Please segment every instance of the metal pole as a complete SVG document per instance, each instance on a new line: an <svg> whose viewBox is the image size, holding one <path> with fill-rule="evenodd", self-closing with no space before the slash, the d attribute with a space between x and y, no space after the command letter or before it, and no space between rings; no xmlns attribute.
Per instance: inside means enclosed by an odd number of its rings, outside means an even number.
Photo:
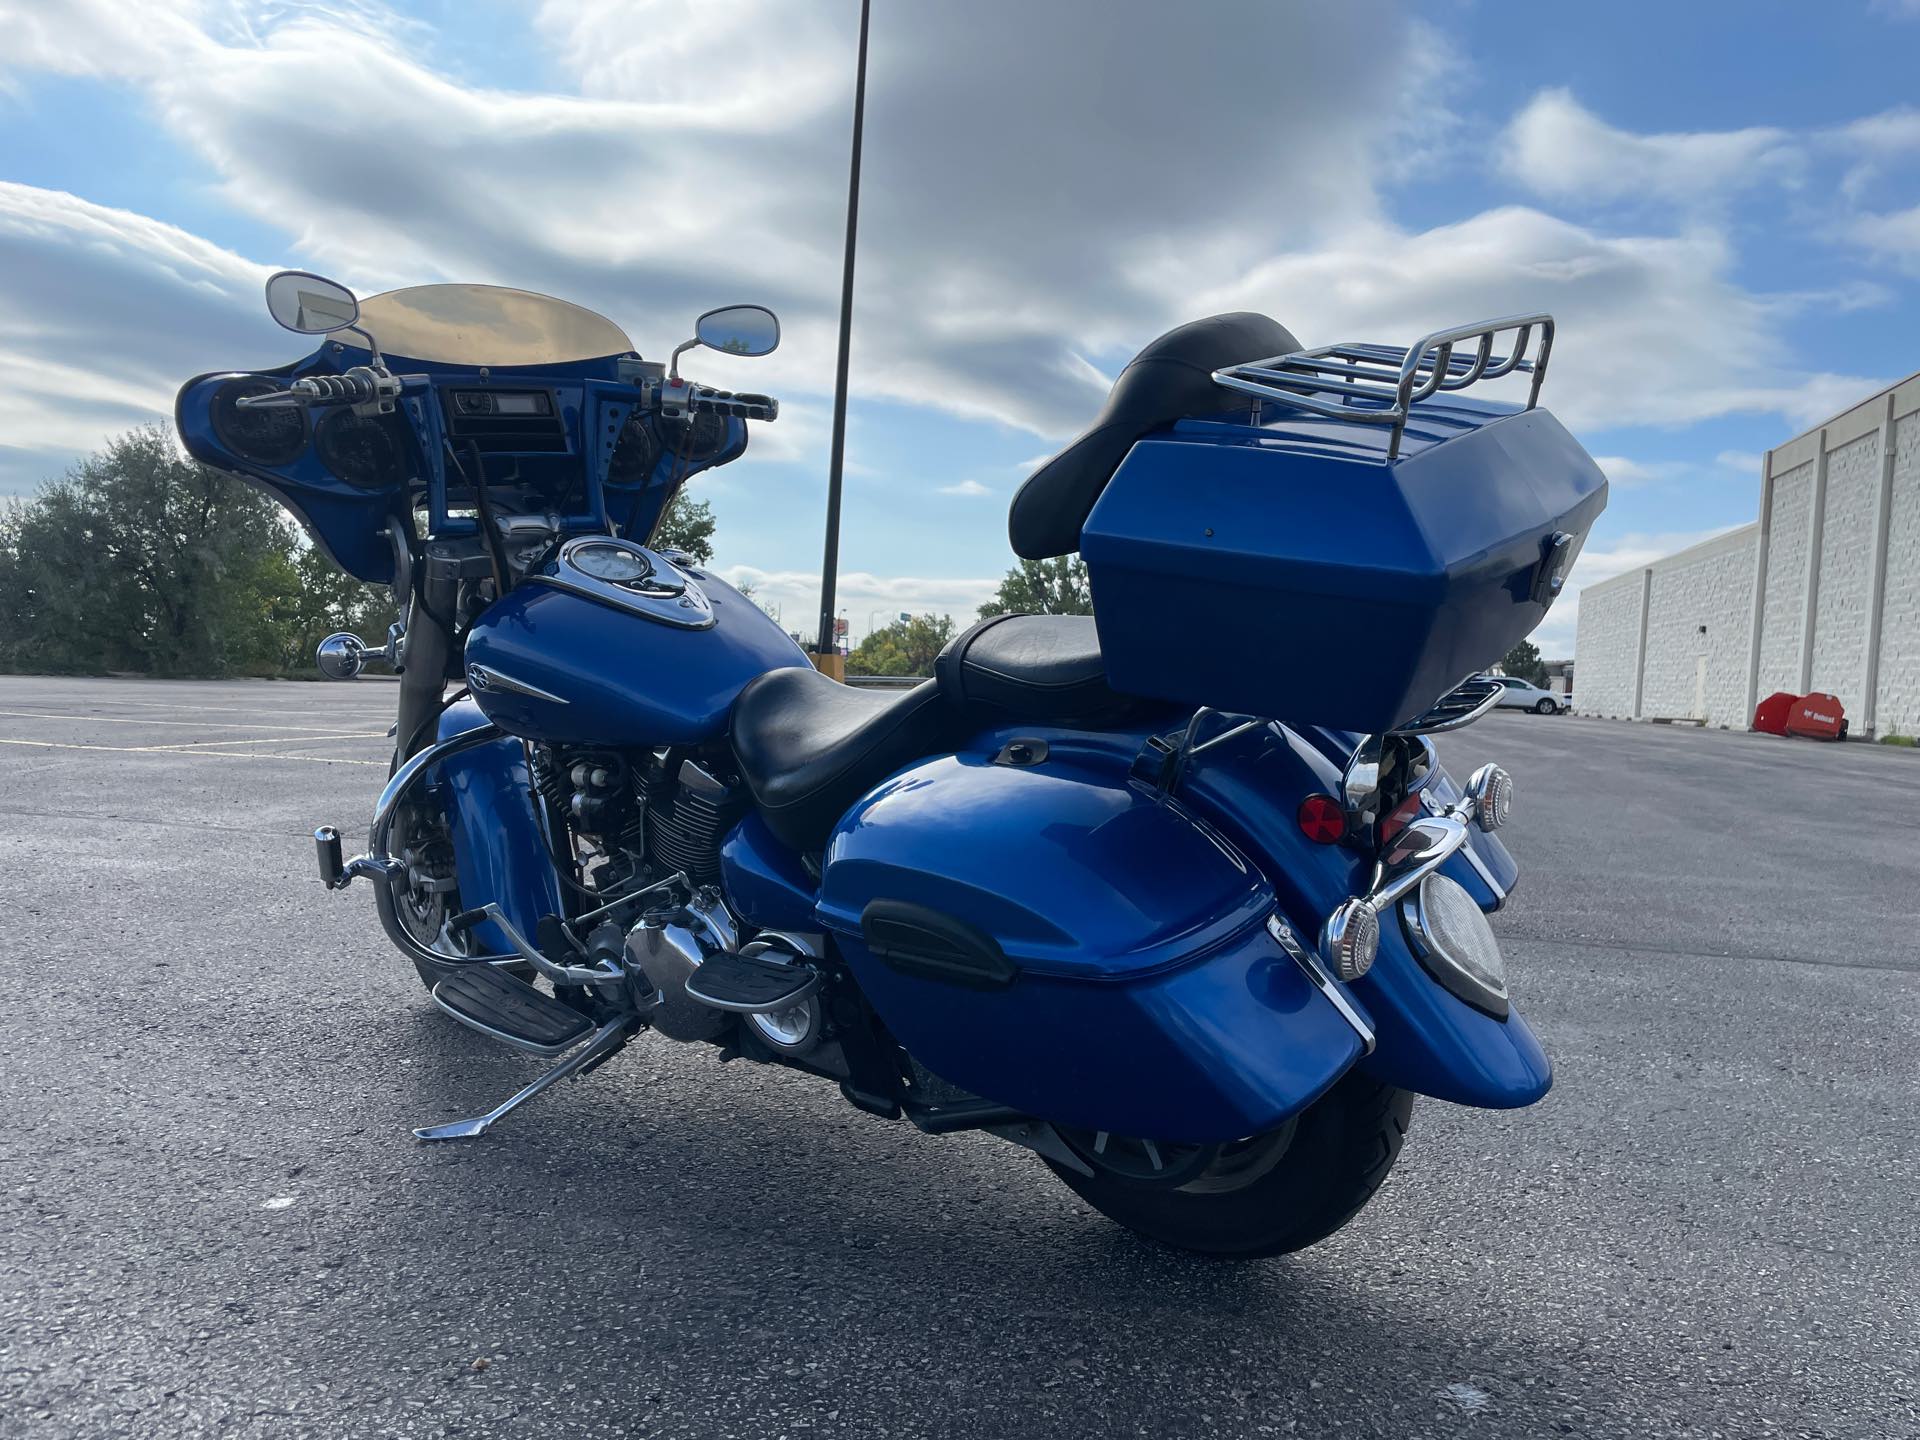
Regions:
<svg viewBox="0 0 1920 1440"><path fill-rule="evenodd" d="M817 654L835 654L834 627L850 342L868 45L870 0L861 0L849 185L835 393L831 436L828 497Z"/></svg>

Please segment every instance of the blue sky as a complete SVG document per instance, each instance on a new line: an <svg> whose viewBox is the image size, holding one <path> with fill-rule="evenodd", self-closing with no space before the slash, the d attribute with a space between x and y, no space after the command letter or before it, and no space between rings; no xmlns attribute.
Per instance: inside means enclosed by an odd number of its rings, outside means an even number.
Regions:
<svg viewBox="0 0 1920 1440"><path fill-rule="evenodd" d="M969 612L1006 567L1005 506L1021 477L1089 418L1126 356L1165 327L1221 308L1265 309L1309 342L1406 339L1444 324L1543 307L1563 328L1545 398L1610 470L1615 493L1575 579L1584 584L1754 515L1760 453L1920 364L1920 4L1394 5L991 3L942 7L878 0L843 554L843 599L856 634L900 609ZM287 263L322 268L364 291L449 278L524 285L605 309L653 356L672 348L698 308L739 299L768 299L786 317L786 346L766 362L704 360L701 378L777 391L788 407L743 460L700 485L720 515L720 558L798 628L808 622L819 559L853 2L489 3L264 0L0 1L0 267L0 489L24 490L115 430L164 413L174 384L193 372L290 358L257 299L260 276ZM1539 637L1550 654L1571 650L1575 601L1558 608Z"/></svg>

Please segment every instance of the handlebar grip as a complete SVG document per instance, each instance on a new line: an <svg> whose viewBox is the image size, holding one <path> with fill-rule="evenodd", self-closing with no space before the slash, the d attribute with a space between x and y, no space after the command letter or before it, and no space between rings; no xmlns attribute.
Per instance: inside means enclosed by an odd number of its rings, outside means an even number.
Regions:
<svg viewBox="0 0 1920 1440"><path fill-rule="evenodd" d="M292 387L295 391L322 403L364 403L375 398L377 392L371 378L349 373L335 376L324 375L312 376L296 381Z"/></svg>
<svg viewBox="0 0 1920 1440"><path fill-rule="evenodd" d="M688 409L695 412L710 412L766 421L777 418L778 402L766 395L717 391L699 391L688 401Z"/></svg>

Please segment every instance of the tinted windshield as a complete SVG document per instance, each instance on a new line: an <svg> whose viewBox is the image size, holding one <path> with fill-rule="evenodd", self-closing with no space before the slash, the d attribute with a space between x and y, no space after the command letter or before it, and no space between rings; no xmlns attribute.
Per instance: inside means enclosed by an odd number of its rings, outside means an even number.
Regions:
<svg viewBox="0 0 1920 1440"><path fill-rule="evenodd" d="M632 352L632 342L615 323L582 307L544 295L503 287L447 284L400 289L361 301L359 325L372 334L384 353L432 364L515 366L555 364ZM351 343L351 334L339 337Z"/></svg>

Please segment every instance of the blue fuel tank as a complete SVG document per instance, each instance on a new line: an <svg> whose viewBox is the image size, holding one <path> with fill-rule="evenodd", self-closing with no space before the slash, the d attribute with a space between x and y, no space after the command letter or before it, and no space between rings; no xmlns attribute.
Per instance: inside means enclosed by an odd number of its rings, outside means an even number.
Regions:
<svg viewBox="0 0 1920 1440"><path fill-rule="evenodd" d="M696 743L724 733L732 703L745 683L767 670L810 663L801 648L746 596L705 570L618 539L590 535L563 543L556 555L474 621L465 646L467 681L476 704L500 729L529 740L622 747Z"/></svg>

